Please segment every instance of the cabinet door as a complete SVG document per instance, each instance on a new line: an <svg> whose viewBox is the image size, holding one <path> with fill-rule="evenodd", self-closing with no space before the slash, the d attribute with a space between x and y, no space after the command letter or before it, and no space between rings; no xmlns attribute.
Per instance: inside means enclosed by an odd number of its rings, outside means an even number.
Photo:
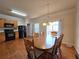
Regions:
<svg viewBox="0 0 79 59"><path fill-rule="evenodd" d="M6 41L5 40L5 35L2 31L0 34L0 42Z"/></svg>
<svg viewBox="0 0 79 59"><path fill-rule="evenodd" d="M17 22L18 21L14 20L10 22L13 23L15 28L17 27Z"/></svg>
<svg viewBox="0 0 79 59"><path fill-rule="evenodd" d="M0 19L0 28L4 27L4 20L2 19Z"/></svg>
<svg viewBox="0 0 79 59"><path fill-rule="evenodd" d="M17 21L14 21L14 26L16 29L17 25Z"/></svg>
<svg viewBox="0 0 79 59"><path fill-rule="evenodd" d="M19 35L17 34L19 34L17 30L15 33L15 36L17 40L19 37Z"/></svg>

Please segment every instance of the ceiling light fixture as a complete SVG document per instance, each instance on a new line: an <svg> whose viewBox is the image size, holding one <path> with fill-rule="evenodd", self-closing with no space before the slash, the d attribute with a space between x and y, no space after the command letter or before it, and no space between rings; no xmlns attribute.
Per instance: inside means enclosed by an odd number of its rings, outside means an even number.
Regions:
<svg viewBox="0 0 79 59"><path fill-rule="evenodd" d="M26 16L28 15L24 13L17 10L12 9L11 12L18 15L22 16Z"/></svg>
<svg viewBox="0 0 79 59"><path fill-rule="evenodd" d="M51 6L50 1L47 0L44 1L46 5L46 23L43 23L43 26L46 26L46 25L52 25L52 22L49 22L51 18L50 18L50 6ZM46 2L45 1L46 1Z"/></svg>
<svg viewBox="0 0 79 59"><path fill-rule="evenodd" d="M48 25L53 25L53 23L51 22L47 22L50 24Z"/></svg>
<svg viewBox="0 0 79 59"><path fill-rule="evenodd" d="M48 24L44 23L43 22L43 26L46 26Z"/></svg>
<svg viewBox="0 0 79 59"><path fill-rule="evenodd" d="M52 22L48 22L51 20L50 13L51 8L50 10L51 5L50 1L46 0L48 2L46 3L47 9L47 21L48 25L52 25Z"/></svg>

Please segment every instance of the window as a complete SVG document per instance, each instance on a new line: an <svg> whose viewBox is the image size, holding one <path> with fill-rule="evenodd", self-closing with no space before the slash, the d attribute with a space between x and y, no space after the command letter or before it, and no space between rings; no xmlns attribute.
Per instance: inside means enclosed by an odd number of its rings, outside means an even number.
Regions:
<svg viewBox="0 0 79 59"><path fill-rule="evenodd" d="M52 44L51 43L53 42L51 35L51 32L54 31L58 32L57 33L58 35L60 31L59 26L60 28L60 21L56 21L54 22L49 22L49 25L46 26L46 32L47 36L45 37L47 37L46 42L48 46Z"/></svg>
<svg viewBox="0 0 79 59"><path fill-rule="evenodd" d="M52 31L54 31L58 32L59 30L59 21L54 21L56 22L49 22L49 25L47 25L47 30L46 28L47 32L47 35L51 34Z"/></svg>
<svg viewBox="0 0 79 59"><path fill-rule="evenodd" d="M39 32L39 23L35 23L34 26L34 32L40 33Z"/></svg>
<svg viewBox="0 0 79 59"><path fill-rule="evenodd" d="M58 32L59 30L59 21L56 21L52 23L52 31L54 31Z"/></svg>

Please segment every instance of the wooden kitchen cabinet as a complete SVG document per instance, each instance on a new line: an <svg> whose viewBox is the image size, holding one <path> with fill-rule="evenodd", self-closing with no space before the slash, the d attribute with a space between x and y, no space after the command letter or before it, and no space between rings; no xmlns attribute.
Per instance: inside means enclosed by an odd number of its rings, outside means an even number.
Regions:
<svg viewBox="0 0 79 59"><path fill-rule="evenodd" d="M17 28L17 20L9 20L1 18L0 19L0 28L3 28L4 27L4 23L9 23L14 24L14 28Z"/></svg>
<svg viewBox="0 0 79 59"><path fill-rule="evenodd" d="M14 24L14 28L17 28L17 21L15 20L6 20L6 23L9 23Z"/></svg>
<svg viewBox="0 0 79 59"><path fill-rule="evenodd" d="M1 18L0 19L0 28L3 28L4 26L5 20Z"/></svg>
<svg viewBox="0 0 79 59"><path fill-rule="evenodd" d="M19 38L19 34L17 30L15 33L15 38L18 39Z"/></svg>
<svg viewBox="0 0 79 59"><path fill-rule="evenodd" d="M17 26L17 22L18 21L14 20L10 22L13 24L14 24L14 28L18 27Z"/></svg>
<svg viewBox="0 0 79 59"><path fill-rule="evenodd" d="M0 32L0 42L6 41L5 40L5 36L4 32Z"/></svg>

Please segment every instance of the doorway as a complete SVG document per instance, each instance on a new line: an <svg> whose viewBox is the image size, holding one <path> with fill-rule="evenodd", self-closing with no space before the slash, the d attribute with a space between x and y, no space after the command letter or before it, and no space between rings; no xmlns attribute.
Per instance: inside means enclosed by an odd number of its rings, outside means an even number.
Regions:
<svg viewBox="0 0 79 59"><path fill-rule="evenodd" d="M59 35L60 32L60 27L62 27L60 26L60 21L49 22L49 25L46 26L46 36L48 39L46 39L46 43L49 45L54 41L51 39L52 37L51 37L51 33L53 31L57 32L57 35ZM48 40L49 39L49 40Z"/></svg>
<svg viewBox="0 0 79 59"><path fill-rule="evenodd" d="M59 33L60 29L60 22L59 21L55 21L53 22L49 22L49 25L46 26L46 34L49 35L50 35L52 31L54 31L58 33Z"/></svg>

